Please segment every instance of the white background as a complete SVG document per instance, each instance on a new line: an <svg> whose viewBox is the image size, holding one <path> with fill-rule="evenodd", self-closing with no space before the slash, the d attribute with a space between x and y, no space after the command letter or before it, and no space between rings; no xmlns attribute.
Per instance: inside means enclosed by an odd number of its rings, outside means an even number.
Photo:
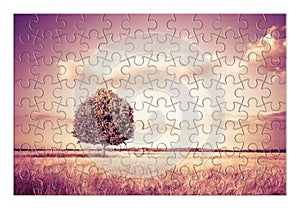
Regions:
<svg viewBox="0 0 300 209"><path fill-rule="evenodd" d="M1 60L0 71L1 99L0 106L1 128L0 167L0 190L1 208L58 208L140 208L223 208L291 208L298 204L297 195L299 191L300 165L299 144L300 138L298 133L299 127L299 110L300 106L298 102L299 92L299 60L298 42L299 36L299 11L295 1L274 0L270 1L252 0L247 1L219 0L206 1L194 0L175 1L157 0L144 1L138 0L134 1L110 0L105 1L75 0L53 0L47 1L35 0L13 0L7 1L3 0L0 6L1 25L0 46ZM287 115L287 154L288 158L287 179L287 196L236 196L232 197L226 196L137 196L39 196L13 196L13 189L13 35L13 13L287 13L287 61L288 89L287 100L288 106Z"/></svg>

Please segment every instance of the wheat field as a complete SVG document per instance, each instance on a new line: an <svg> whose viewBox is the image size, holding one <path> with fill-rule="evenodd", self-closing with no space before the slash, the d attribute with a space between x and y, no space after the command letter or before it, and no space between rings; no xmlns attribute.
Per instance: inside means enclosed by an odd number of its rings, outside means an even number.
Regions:
<svg viewBox="0 0 300 209"><path fill-rule="evenodd" d="M155 164L146 175L130 175L143 165L147 162L140 159L147 159L165 156L154 153L148 153L147 155L132 153L129 158L125 158L108 153L110 157L102 158L104 164L99 163L95 158L90 157L80 154L61 153L60 155L37 155L31 152L15 152L14 163L14 194L17 195L263 195L286 195L286 153L214 153L208 156L201 157L201 153L187 153L180 161L176 161L176 164L168 166L161 166L160 170ZM169 162L171 158L165 160ZM113 165L113 169L109 164Z"/></svg>

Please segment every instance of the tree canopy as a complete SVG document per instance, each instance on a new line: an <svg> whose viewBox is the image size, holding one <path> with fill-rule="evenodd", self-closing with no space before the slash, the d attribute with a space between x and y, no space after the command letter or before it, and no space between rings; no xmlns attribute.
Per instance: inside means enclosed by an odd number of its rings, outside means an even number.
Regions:
<svg viewBox="0 0 300 209"><path fill-rule="evenodd" d="M79 143L102 144L118 145L122 143L126 143L125 141L133 137L134 133L134 128L133 109L127 101L121 98L115 93L111 90L102 89L98 89L95 94L90 97L87 97L84 102L82 102L75 112L75 117L73 123L74 130L73 131L73 136L77 138Z"/></svg>

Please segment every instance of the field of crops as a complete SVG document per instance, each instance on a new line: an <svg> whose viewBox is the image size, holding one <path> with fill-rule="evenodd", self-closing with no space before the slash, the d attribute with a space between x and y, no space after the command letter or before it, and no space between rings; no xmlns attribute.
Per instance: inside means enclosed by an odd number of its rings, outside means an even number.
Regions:
<svg viewBox="0 0 300 209"><path fill-rule="evenodd" d="M208 154L198 153L168 153L145 153L123 152L109 152L105 158L86 155L80 152L38 153L30 151L26 152L15 152L14 163L14 194L19 195L77 195L81 194L88 195L125 195L129 194L144 195L207 195L212 194L231 195L254 194L252 195L265 194L270 194L282 195L286 194L286 153L221 153L217 152Z"/></svg>

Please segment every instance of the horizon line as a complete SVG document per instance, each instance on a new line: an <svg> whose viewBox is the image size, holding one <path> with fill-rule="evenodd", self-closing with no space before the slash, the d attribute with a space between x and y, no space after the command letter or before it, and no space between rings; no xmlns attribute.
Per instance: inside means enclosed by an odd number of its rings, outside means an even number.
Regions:
<svg viewBox="0 0 300 209"><path fill-rule="evenodd" d="M260 149L240 149L242 150L234 149L218 149L198 148L149 148L144 147L140 148L106 148L106 151L141 151L166 152L174 151L185 152L279 152L286 153L286 148L280 148ZM67 149L47 148L43 148L45 149L39 148L14 148L14 152L29 151L99 151L103 149L93 149L95 148L87 149Z"/></svg>

